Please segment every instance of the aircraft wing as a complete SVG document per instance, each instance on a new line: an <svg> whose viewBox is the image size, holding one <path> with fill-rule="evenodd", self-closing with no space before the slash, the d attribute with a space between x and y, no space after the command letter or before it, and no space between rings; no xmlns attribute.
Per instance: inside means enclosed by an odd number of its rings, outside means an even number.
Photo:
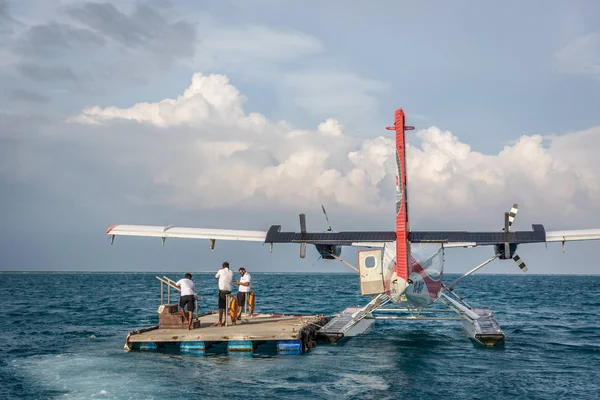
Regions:
<svg viewBox="0 0 600 400"><path fill-rule="evenodd" d="M581 241L586 240L600 240L600 229L587 229L585 230L576 230L554 231L550 231L546 232L546 241L549 242Z"/></svg>
<svg viewBox="0 0 600 400"><path fill-rule="evenodd" d="M216 229L196 228L173 226L122 225L113 225L105 232L111 236L133 236L148 237L251 241L267 243L301 243L346 246L375 247L380 247L386 242L392 242L396 240L396 233L392 231L359 231L337 232L281 232L281 225L274 225L267 231ZM532 225L533 231L497 232L437 231L411 231L408 239L412 243L439 243L447 247L471 247L502 244L506 242L518 244L591 240L600 240L600 229L552 231L546 232L542 225Z"/></svg>
<svg viewBox="0 0 600 400"><path fill-rule="evenodd" d="M395 241L395 232L317 232L280 232L281 226L276 224L267 231L232 230L222 229L213 229L170 226L124 225L114 225L107 229L106 233L114 239L114 236L129 236L171 238L208 239L212 241L223 240L255 241L272 244L277 243L299 243L348 246L371 247L382 247L385 242Z"/></svg>
<svg viewBox="0 0 600 400"><path fill-rule="evenodd" d="M173 226L158 226L136 225L113 225L105 232L109 235L137 236L148 237L175 238L205 239L222 240L230 240L255 241L264 242L267 232L263 231L234 230L194 228Z"/></svg>
<svg viewBox="0 0 600 400"><path fill-rule="evenodd" d="M280 232L281 225L272 225L268 231L265 239L265 243L294 243L321 244L327 245L377 247L383 243L388 242L392 242L396 240L396 233L393 231L359 231L337 232L320 232L316 233L308 232Z"/></svg>
<svg viewBox="0 0 600 400"><path fill-rule="evenodd" d="M409 239L411 243L439 243L444 245L444 247L470 247L500 244L505 242L518 244L523 243L537 243L546 241L546 233L543 225L532 225L532 231L496 232L478 232L456 231L412 231L409 235Z"/></svg>
<svg viewBox="0 0 600 400"><path fill-rule="evenodd" d="M410 233L409 240L413 243L441 243L445 248L456 247L473 247L489 245L497 245L507 243L519 244L532 243L559 242L589 240L600 240L600 229L553 231L546 232L542 225L532 225L532 231L498 232L477 232L455 231L414 231Z"/></svg>

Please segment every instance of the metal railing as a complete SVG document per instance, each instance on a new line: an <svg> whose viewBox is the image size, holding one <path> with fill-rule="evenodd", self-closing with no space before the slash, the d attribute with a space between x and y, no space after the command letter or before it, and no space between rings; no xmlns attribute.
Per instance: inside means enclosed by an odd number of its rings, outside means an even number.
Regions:
<svg viewBox="0 0 600 400"><path fill-rule="evenodd" d="M164 286L167 286L167 304L171 304L171 288L176 290L181 291L176 285L176 282L166 276L160 277L156 275L156 279L160 281L160 285L161 301L160 305L162 306L165 304L164 299ZM198 319L198 302L203 298L195 294L194 293L195 301L195 309L196 319Z"/></svg>

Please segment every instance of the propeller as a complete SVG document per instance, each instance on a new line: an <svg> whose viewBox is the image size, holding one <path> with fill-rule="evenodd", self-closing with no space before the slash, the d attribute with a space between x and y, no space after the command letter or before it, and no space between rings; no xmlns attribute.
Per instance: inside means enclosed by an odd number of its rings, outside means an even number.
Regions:
<svg viewBox="0 0 600 400"><path fill-rule="evenodd" d="M332 228L328 218L328 216L325 209L323 205L322 204L322 209L323 211L328 224L328 228L327 231L332 231Z"/></svg>
<svg viewBox="0 0 600 400"><path fill-rule="evenodd" d="M503 229L506 234L506 240L504 243L504 255L500 258L507 259L512 258L523 272L527 272L528 269L524 261L516 254L511 254L511 248L510 244L508 240L508 234L518 212L518 204L514 204L509 212L505 212L505 226ZM515 250L516 252L516 245Z"/></svg>
<svg viewBox="0 0 600 400"><path fill-rule="evenodd" d="M306 218L305 214L299 214L300 225L301 239L306 241L306 235L307 231L306 224ZM306 253L306 242L300 242L300 257L305 259ZM328 224L328 228L327 231L331 232L332 228L326 211L323 205L321 205L324 214Z"/></svg>
<svg viewBox="0 0 600 400"><path fill-rule="evenodd" d="M300 227L301 233L304 240L304 235L306 232L306 219L305 214L301 214L299 215L300 223ZM306 254L306 243L301 241L300 246L300 258L305 258Z"/></svg>
<svg viewBox="0 0 600 400"><path fill-rule="evenodd" d="M527 272L528 270L527 266L519 256L515 254L512 259L516 262L519 267L523 272Z"/></svg>

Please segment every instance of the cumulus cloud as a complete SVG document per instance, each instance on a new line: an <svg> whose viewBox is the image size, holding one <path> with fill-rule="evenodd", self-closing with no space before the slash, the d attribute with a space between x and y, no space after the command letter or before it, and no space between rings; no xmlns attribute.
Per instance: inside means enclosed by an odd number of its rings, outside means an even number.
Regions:
<svg viewBox="0 0 600 400"><path fill-rule="evenodd" d="M117 2L98 1L90 2L63 1L60 5L36 5L35 10L44 18L33 18L27 13L27 23L18 25L18 30L6 21L12 20L4 3L0 3L0 24L4 23L7 40L0 41L0 71L18 75L39 82L48 82L50 87L88 95L106 95L127 89L127 85L140 85L173 78L169 73L176 67L233 74L237 79L253 86L258 85L263 89L275 88L274 96L280 96L278 104L282 108L293 107L311 118L325 119L329 117L344 118L355 115L359 121L372 114L376 106L378 94L387 88L385 84L331 67L336 61L317 37L295 29L251 24L232 24L202 12L184 12L178 6L155 1ZM329 66L326 72L319 70L304 71L308 65Z"/></svg>
<svg viewBox="0 0 600 400"><path fill-rule="evenodd" d="M236 88L229 83L229 79L223 75L215 75L205 76L196 72L192 78L192 82L182 95L174 99L169 98L156 103L139 103L127 109L112 107L103 108L97 107L86 108L76 117L70 120L75 121L92 123L116 119L124 119L151 124L162 127L175 126L183 124L198 124L217 119L223 121L229 118L236 119L243 116L242 106L245 99Z"/></svg>
<svg viewBox="0 0 600 400"><path fill-rule="evenodd" d="M320 124L319 124L317 128L319 132L335 136L341 136L342 134L342 127L340 123L336 120L332 118L328 118L327 120Z"/></svg>
<svg viewBox="0 0 600 400"><path fill-rule="evenodd" d="M233 206L240 207L295 208L324 203L368 213L387 213L393 209L395 169L394 144L390 135L367 139L346 136L338 120L326 119L314 129L299 129L284 121L270 121L261 114L244 112L245 97L224 76L195 74L191 84L181 96L154 103L138 103L127 109L91 107L71 118L71 122L96 125L98 131L108 135L124 120L134 121L151 131L164 132L160 139L153 133L143 142L133 164L152 176L155 200L188 207L209 208ZM523 136L495 155L477 152L450 132L431 127L417 132L418 145L408 147L409 198L413 215L421 220L480 221L483 210L498 209L502 212L516 201L526 208L531 217L560 216L561 220L585 221L586 216L600 214L600 161L592 153L600 144L600 128L553 137ZM160 146L154 147L147 142L151 139L159 141ZM156 167L156 159L161 159L160 167Z"/></svg>
<svg viewBox="0 0 600 400"><path fill-rule="evenodd" d="M440 215L451 215L462 209L460 217L468 217L464 214L476 212L473 208L499 203L509 205L515 202L526 205L531 215L561 219L576 218L581 220L587 214L596 213L600 202L600 193L598 186L600 161L588 159L589 163L574 155L577 151L587 153L586 144L600 143L600 128L545 139L542 135L522 136L514 144L507 146L497 154L484 154L472 151L469 145L462 143L451 133L434 127L417 134L422 143L419 149L409 149L409 173L412 184L412 199L422 210ZM566 148L565 143L570 143L571 149Z"/></svg>
<svg viewBox="0 0 600 400"><path fill-rule="evenodd" d="M344 68L331 67L338 63L318 38L296 30L254 25L233 26L220 24L207 16L199 25L198 34L201 39L198 44L195 56L191 64L194 69L209 70L217 70L226 74L233 74L239 79L256 84L275 87L279 107L289 110L293 108L295 114L310 118L325 119L329 117L351 119L354 125L372 117L375 113L379 96L389 88L386 83L349 72ZM315 69L315 65L327 66Z"/></svg>

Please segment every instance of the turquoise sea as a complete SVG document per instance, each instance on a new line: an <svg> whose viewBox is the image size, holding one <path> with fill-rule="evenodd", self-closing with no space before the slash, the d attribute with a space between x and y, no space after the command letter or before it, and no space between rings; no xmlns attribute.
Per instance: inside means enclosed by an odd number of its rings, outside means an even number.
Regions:
<svg viewBox="0 0 600 400"><path fill-rule="evenodd" d="M492 350L476 346L464 335L459 322L405 322L379 321L366 334L336 345L321 344L304 355L292 356L262 355L248 358L223 355L191 356L165 353L125 352L123 347L128 331L157 324L160 287L155 275L166 275L178 280L183 273L0 273L0 399L119 399L268 398L309 399L596 399L600 398L600 276L476 275L464 280L456 289L472 306L490 307L507 336L504 346ZM333 274L287 274L253 273L253 287L257 295L257 312L336 313L351 305L364 305L369 299L359 296L357 275ZM216 283L211 274L192 272L203 301L201 311L215 310L217 302Z"/></svg>

